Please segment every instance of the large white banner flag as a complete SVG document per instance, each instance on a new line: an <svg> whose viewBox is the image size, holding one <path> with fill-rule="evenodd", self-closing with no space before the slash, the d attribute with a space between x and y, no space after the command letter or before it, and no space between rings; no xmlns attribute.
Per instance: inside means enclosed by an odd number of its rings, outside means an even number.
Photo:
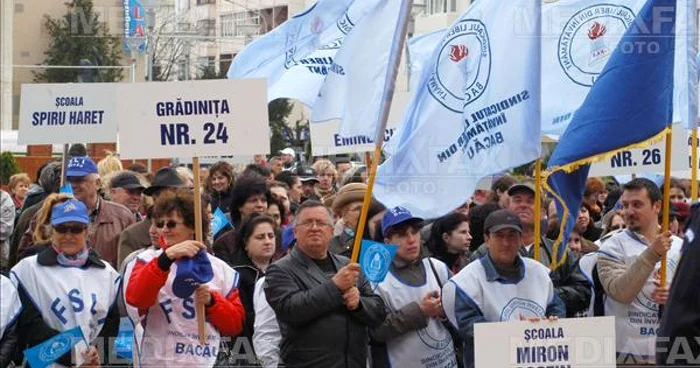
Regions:
<svg viewBox="0 0 700 368"><path fill-rule="evenodd" d="M582 103L627 29L635 20L637 14L648 0L561 0L542 5L542 130L544 134L562 135L574 114ZM678 0L675 57L674 84L674 122L684 122L688 127L697 117L697 68L694 61L697 50L691 35L695 33L695 0ZM626 52L654 52L646 49L655 47L654 43L628 45ZM642 46L645 50L634 50Z"/></svg>
<svg viewBox="0 0 700 368"><path fill-rule="evenodd" d="M314 104L320 89L333 64L333 59L341 46L344 38L379 0L319 0L318 2L244 48L233 60L227 74L228 79L249 78L267 78L268 102L278 98L296 98L311 108Z"/></svg>
<svg viewBox="0 0 700 368"><path fill-rule="evenodd" d="M540 20L541 0L525 0L505 1L477 0L445 33L421 77L418 87L401 126L409 131L401 135L394 154L379 168L374 195L388 207L404 206L417 216L428 217L440 216L461 205L470 197L480 179L536 159L540 153Z"/></svg>

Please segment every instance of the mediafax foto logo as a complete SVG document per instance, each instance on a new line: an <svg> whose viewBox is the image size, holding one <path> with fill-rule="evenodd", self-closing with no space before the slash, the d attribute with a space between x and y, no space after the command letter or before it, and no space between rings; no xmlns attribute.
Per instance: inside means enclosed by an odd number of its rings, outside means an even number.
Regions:
<svg viewBox="0 0 700 368"><path fill-rule="evenodd" d="M478 99L484 92L488 84L492 64L490 44L487 28L481 21L472 19L465 19L455 25L444 39L440 47L440 52L428 84L428 88L431 95L446 108L457 113L462 113L464 107Z"/></svg>
<svg viewBox="0 0 700 368"><path fill-rule="evenodd" d="M558 44L558 59L563 70L574 83L588 87L592 86L598 77L617 44L627 29L633 22L636 16L634 12L626 6L611 4L597 4L582 9L575 13L563 27Z"/></svg>

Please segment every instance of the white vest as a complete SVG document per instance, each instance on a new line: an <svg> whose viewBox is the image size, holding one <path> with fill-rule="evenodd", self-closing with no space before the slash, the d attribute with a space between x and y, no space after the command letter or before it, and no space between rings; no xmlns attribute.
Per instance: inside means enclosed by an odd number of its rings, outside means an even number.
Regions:
<svg viewBox="0 0 700 368"><path fill-rule="evenodd" d="M387 342L388 357L392 367L450 368L457 367L457 363L452 340L449 332L440 321L434 318L429 318L427 327L406 333ZM422 261L426 276L426 281L423 285L415 287L405 284L389 272L384 280L376 286L375 293L381 296L389 308L395 311L413 302L420 302L428 292L440 291L440 284L436 278L429 263L429 259L425 257ZM444 275L443 284L449 277L448 268L444 263L435 259L431 260L437 272Z"/></svg>
<svg viewBox="0 0 700 368"><path fill-rule="evenodd" d="M554 298L554 290L549 274L549 269L538 262L528 258L520 257L523 263L524 277L517 283L488 282L481 259L471 263L451 279L443 290L443 299L447 295L450 299L454 298L455 288L461 289L479 308L487 321L492 322L519 320L534 317L544 317L548 306ZM442 300L446 313L453 325L457 326L454 313L454 300Z"/></svg>
<svg viewBox="0 0 700 368"><path fill-rule="evenodd" d="M596 264L598 257L598 252L591 252L593 253L588 253L582 256L581 257L578 262L578 266L580 270L589 283L590 288L591 292L591 299L589 303L589 307L587 311L579 317L594 317L594 310L595 294L593 276L593 270Z"/></svg>
<svg viewBox="0 0 700 368"><path fill-rule="evenodd" d="M616 301L612 298L608 297L605 302L605 315L615 316L616 332L616 349L618 353L646 358L654 360L655 354L655 343L659 325L659 308L652 298L652 293L655 288L654 280L660 269L661 262L657 262L654 270L640 292L630 304L624 304ZM649 247L632 236L625 230L606 241L600 251L605 256L615 258L624 263L627 267L631 267L642 252ZM671 284L672 278L680 259L680 251L682 244L682 239L674 236L672 240L672 245L667 254L667 287Z"/></svg>
<svg viewBox="0 0 700 368"><path fill-rule="evenodd" d="M21 312L22 308L18 293L14 285L7 277L0 275L0 339L4 337L5 329L10 325L16 322L17 318Z"/></svg>
<svg viewBox="0 0 700 368"><path fill-rule="evenodd" d="M194 296L182 299L173 294L172 285L178 265L173 262L166 282L159 292L156 303L147 310L140 313L138 309L125 302L128 314L134 325L134 367L144 366L165 367L171 366L194 367L212 367L216 361L221 337L219 332L209 321L205 323L206 328L207 344L199 345ZM207 284L211 292L215 291L226 297L238 286L238 273L218 258L208 255L213 270L214 278ZM127 265L124 278L125 289L127 287L135 264L141 262L147 263L156 258L162 253L162 249L146 249Z"/></svg>

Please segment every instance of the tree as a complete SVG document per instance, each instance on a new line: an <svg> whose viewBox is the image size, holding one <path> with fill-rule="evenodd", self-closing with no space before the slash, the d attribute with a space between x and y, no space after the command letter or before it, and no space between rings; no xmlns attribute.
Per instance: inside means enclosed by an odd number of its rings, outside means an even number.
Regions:
<svg viewBox="0 0 700 368"><path fill-rule="evenodd" d="M226 79L226 71L221 71L217 73L214 65L205 65L207 66L200 67L197 79L202 80L222 79Z"/></svg>
<svg viewBox="0 0 700 368"><path fill-rule="evenodd" d="M66 15L60 18L56 18L46 15L44 21L44 26L51 38L49 47L45 52L46 57L44 65L65 65L76 66L81 65L110 66L119 65L122 52L121 39L109 34L105 23L100 22L98 14L94 12L92 0L73 0L66 4L68 11ZM57 69L45 69L40 72L34 72L34 82L62 83L76 82L79 74L79 69ZM97 82L114 82L122 79L122 69L93 69L91 78Z"/></svg>
<svg viewBox="0 0 700 368"><path fill-rule="evenodd" d="M12 153L8 151L0 153L0 182L5 184L9 183L9 179L11 176L20 172L20 168Z"/></svg>
<svg viewBox="0 0 700 368"><path fill-rule="evenodd" d="M174 80L177 72L177 67L178 63L188 57L189 42L183 37L176 35L180 28L186 28L190 26L187 20L187 12L180 14L174 11L174 8L161 6L155 12L155 23L149 31L149 50L153 55L153 64L152 77L153 81L165 81Z"/></svg>

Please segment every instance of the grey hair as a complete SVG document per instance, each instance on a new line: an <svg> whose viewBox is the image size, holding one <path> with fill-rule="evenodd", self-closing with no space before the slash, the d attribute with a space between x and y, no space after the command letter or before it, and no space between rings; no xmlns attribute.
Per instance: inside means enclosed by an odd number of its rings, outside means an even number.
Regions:
<svg viewBox="0 0 700 368"><path fill-rule="evenodd" d="M331 224L333 224L333 215L330 209L321 202L316 200L307 200L302 203L297 210L291 226L296 227L298 219L302 211L313 208L321 207L325 209L328 216L329 222Z"/></svg>

